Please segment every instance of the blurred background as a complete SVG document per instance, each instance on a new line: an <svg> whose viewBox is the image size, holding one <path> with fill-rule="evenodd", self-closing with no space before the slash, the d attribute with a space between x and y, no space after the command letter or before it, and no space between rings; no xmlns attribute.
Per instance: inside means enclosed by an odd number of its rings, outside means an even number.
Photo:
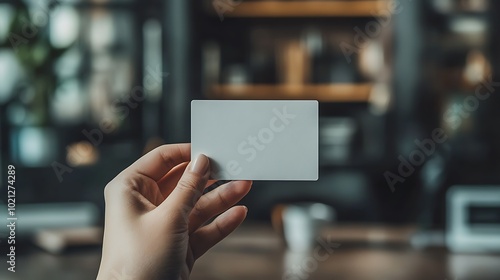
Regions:
<svg viewBox="0 0 500 280"><path fill-rule="evenodd" d="M255 182L251 193L241 202L250 208L249 217L241 230L210 253L215 257L202 259L192 279L475 279L500 279L500 221L500 98L496 95L500 85L500 2L491 0L197 0L39 0L28 1L0 0L0 161L2 194L6 193L8 164L16 167L16 201L19 220L18 237L25 240L20 248L18 278L1 270L2 279L94 279L100 258L99 247L104 208L103 187L120 171L144 153L164 143L190 142L190 102L194 99L314 99L320 101L320 179L316 182ZM322 236L339 244L328 259L309 266L310 236ZM7 196L1 195L2 208L7 209Z"/></svg>

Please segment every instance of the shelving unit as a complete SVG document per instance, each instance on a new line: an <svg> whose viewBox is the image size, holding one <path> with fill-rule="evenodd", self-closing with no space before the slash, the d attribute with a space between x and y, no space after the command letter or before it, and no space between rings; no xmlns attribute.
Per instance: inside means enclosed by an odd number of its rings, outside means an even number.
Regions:
<svg viewBox="0 0 500 280"><path fill-rule="evenodd" d="M342 1L245 1L240 4L235 6L233 11L229 12L224 16L233 17L254 17L258 18L273 17L361 17L384 16L388 15L385 11L392 0L374 0L364 1L344 0Z"/></svg>
<svg viewBox="0 0 500 280"><path fill-rule="evenodd" d="M16 82L20 87L13 88L14 93L0 105L1 148L0 167L6 171L6 164L14 164L20 177L17 182L20 186L18 203L47 203L67 201L90 201L102 206L102 188L108 179L106 174L118 172L127 157L131 160L141 153L145 123L142 119L144 102L138 102L111 131L103 131L99 125L103 119L96 113L105 111L108 100L116 101L115 105L120 106L130 91L127 82L132 86L140 85L143 79L142 58L143 18L151 4L133 0L115 1L78 1L64 0L39 3L48 1L20 1L8 0L1 3L12 9L13 22L9 24L9 32L21 36L23 42L16 51L7 38L0 47L1 54L12 56L21 64L20 70L12 66L12 72L22 71L26 77ZM75 144L89 143L86 152L78 154L77 158L83 158L98 151L99 156L83 165L73 165L69 158L74 158ZM53 26L65 26L65 36L77 34L73 43L63 47L54 45L50 38L61 31ZM29 134L29 142L34 149L30 154L31 161L26 159L23 143ZM35 58L21 53L31 53L32 46L43 46L44 52ZM29 112L15 122L10 116L13 109ZM22 31L27 22L36 22L36 28L28 35ZM39 101L21 100L26 91L31 92ZM133 71L114 71L110 75L107 69L130 66ZM55 172L51 164L55 164L73 172L63 173ZM119 159L114 155L126 145L127 155ZM78 117L68 115L68 107L81 112ZM100 139L87 136L86 131L100 132ZM77 99L60 98L60 96L78 96ZM95 92L99 92L98 103L91 99L96 97ZM78 86L64 87L68 81ZM19 75L12 75L6 79L18 79ZM128 31L119 32L117 25ZM69 26L79 26L77 32ZM100 63L96 68L97 55ZM7 65L11 68L10 58Z"/></svg>
<svg viewBox="0 0 500 280"><path fill-rule="evenodd" d="M317 100L321 102L367 102L373 85L370 83L361 83L359 84L328 84L290 85L270 85L266 84L244 85L228 85L220 84L212 86L209 94L209 98L220 99L308 99Z"/></svg>
<svg viewBox="0 0 500 280"><path fill-rule="evenodd" d="M200 90L202 98L226 100L316 100L320 101L321 119L320 130L329 129L340 133L351 128L341 120L350 119L355 133L346 140L356 153L340 160L337 155L328 154L321 162L323 168L354 167L352 157L356 157L356 169L360 170L374 162L381 163L391 148L386 140L391 132L387 130L388 114L380 113L374 115L368 108L385 97L390 99L391 91L387 91L387 97L381 96L380 91L374 91L376 84L390 83L363 72L360 60L367 58L361 46L351 61L347 61L340 42L355 46L357 36L375 23L380 24L379 18L396 16L390 11L395 7L392 0L254 0L236 1L219 6L213 1L206 0L204 6L199 8L196 17L199 22L196 26L202 35L195 44L201 46L200 53L202 57ZM391 39L381 37L364 36L382 48L391 44ZM322 139L320 151L326 151L331 143ZM392 27L380 26L380 29ZM380 42L387 39L384 45ZM381 63L389 63L390 59Z"/></svg>

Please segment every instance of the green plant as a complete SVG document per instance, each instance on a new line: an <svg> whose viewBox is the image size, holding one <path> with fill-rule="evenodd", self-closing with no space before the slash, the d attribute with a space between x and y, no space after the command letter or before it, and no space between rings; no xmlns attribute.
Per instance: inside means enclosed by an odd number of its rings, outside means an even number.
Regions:
<svg viewBox="0 0 500 280"><path fill-rule="evenodd" d="M49 121L49 114L48 114L50 98L58 82L57 77L54 72L54 64L71 46L63 48L55 48L50 43L48 26L50 19L50 9L46 11L46 20L45 24L35 24L31 18L27 6L23 3L19 3L16 7L15 15L9 29L9 35L1 47L6 48L11 48L14 52L19 62L22 66L26 77L25 81L21 82L17 88L13 98L16 99L23 90L32 90L34 93L31 98L26 98L21 101L27 108L28 112L33 116L30 122L31 125L46 125Z"/></svg>

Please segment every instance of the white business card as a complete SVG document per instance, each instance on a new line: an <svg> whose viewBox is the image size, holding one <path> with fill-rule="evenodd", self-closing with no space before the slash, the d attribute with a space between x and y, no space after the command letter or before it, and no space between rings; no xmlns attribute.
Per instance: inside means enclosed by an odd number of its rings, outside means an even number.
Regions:
<svg viewBox="0 0 500 280"><path fill-rule="evenodd" d="M272 100L246 101L226 100L194 100L191 104L191 155L192 159L203 153L211 159L212 178L223 180L276 180L313 181L318 179L318 101L284 101Z"/></svg>

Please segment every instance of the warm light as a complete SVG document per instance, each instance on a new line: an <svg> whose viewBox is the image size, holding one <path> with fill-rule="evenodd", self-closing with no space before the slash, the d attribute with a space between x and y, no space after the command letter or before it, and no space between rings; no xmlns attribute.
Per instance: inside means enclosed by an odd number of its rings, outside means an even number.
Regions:
<svg viewBox="0 0 500 280"><path fill-rule="evenodd" d="M86 141L76 143L72 144L67 147L67 156L66 158L68 163L72 166L82 166L95 164L99 158L99 154L97 149L93 145Z"/></svg>
<svg viewBox="0 0 500 280"><path fill-rule="evenodd" d="M472 85L476 85L487 78L490 73L491 67L488 61L482 52L475 50L470 52L467 56L467 60L465 68L463 75L466 82Z"/></svg>

